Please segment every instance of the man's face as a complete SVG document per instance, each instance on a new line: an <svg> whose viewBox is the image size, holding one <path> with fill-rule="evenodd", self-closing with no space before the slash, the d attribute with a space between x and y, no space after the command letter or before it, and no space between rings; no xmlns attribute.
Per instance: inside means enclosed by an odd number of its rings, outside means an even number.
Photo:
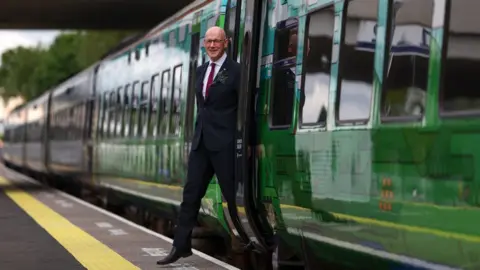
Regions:
<svg viewBox="0 0 480 270"><path fill-rule="evenodd" d="M226 38L225 34L221 28L215 27L213 27L207 31L205 36L204 43L205 49L206 47L207 54L212 61L216 61L220 58L222 57L228 44L228 40Z"/></svg>

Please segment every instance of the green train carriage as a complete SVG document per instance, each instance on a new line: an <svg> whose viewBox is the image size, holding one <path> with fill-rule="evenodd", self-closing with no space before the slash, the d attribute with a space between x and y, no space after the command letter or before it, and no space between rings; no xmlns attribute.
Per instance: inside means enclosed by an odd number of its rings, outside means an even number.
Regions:
<svg viewBox="0 0 480 270"><path fill-rule="evenodd" d="M272 8L266 21L271 22L275 16L283 16L275 29L266 27L267 38L263 40L259 116L260 139L266 156L260 160L260 178L265 203L276 218L280 236L299 235L300 239L290 241L306 254L304 260L319 258L337 260L341 249L367 254L380 259L375 267L386 268L392 262L426 268L445 266L473 269L479 268L480 234L478 226L480 199L479 179L475 172L476 102L471 87L475 82L473 65L476 61L472 23L475 17L472 11L478 4L466 1L330 1L288 2L282 9ZM349 266L371 269L372 263L366 264L363 256L358 256L344 254ZM291 35L298 35L298 48L291 53ZM283 82L293 72L294 92ZM320 243L326 243L339 249L331 251Z"/></svg>
<svg viewBox="0 0 480 270"><path fill-rule="evenodd" d="M95 75L96 105L93 150L93 183L126 195L137 201L147 202L173 219L180 204L196 110L192 85L194 70L207 59L200 46L207 27L217 24L226 28L232 42L229 53L242 64L238 138L238 178L243 185L238 194L239 217L229 217L214 178L202 203L201 227L213 228L220 235L229 234L240 237L253 248L267 253L276 247L276 238L281 240L277 252L279 263L295 260L312 269L326 261L352 269L403 269L395 267L476 269L480 267L479 180L476 174L477 103L471 86L475 84L475 28L475 1L419 0L414 1L370 0L334 1L318 0L196 1L154 29L134 46L101 62ZM250 128L258 130L259 155L250 160L246 154L247 135ZM252 106L256 108L255 123L247 116ZM253 91L257 94L256 103L250 98Z"/></svg>

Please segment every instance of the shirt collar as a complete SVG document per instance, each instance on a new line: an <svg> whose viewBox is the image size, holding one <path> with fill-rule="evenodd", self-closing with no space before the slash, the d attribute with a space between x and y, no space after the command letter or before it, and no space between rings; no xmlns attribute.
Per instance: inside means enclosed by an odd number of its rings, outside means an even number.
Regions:
<svg viewBox="0 0 480 270"><path fill-rule="evenodd" d="M224 53L221 58L220 58L216 61L212 62L216 64L214 65L217 67L221 67L225 61L226 59L227 55L228 54ZM212 61L210 59L210 64Z"/></svg>

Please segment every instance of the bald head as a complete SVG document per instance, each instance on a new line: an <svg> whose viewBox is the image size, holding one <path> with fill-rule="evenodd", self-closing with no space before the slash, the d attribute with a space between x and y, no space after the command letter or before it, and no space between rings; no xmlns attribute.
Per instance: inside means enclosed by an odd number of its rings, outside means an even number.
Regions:
<svg viewBox="0 0 480 270"><path fill-rule="evenodd" d="M222 57L228 44L228 39L227 41L225 30L217 26L213 26L207 30L204 40L204 45L206 49L208 55L211 61L216 61Z"/></svg>
<svg viewBox="0 0 480 270"><path fill-rule="evenodd" d="M206 33L206 36L211 35L221 36L224 39L226 39L226 34L223 28L216 26L212 26L214 27L209 28Z"/></svg>

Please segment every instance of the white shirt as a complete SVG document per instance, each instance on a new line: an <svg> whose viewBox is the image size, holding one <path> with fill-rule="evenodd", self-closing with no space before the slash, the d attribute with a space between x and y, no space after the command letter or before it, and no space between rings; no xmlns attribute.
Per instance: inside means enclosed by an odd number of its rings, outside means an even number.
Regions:
<svg viewBox="0 0 480 270"><path fill-rule="evenodd" d="M227 55L225 52L220 59L212 63L215 63L214 78L212 79L216 79L215 78L224 62L225 62ZM205 96L206 88L208 80L209 75L211 70L211 61L209 61L207 69L204 76L202 93L205 98Z"/></svg>

